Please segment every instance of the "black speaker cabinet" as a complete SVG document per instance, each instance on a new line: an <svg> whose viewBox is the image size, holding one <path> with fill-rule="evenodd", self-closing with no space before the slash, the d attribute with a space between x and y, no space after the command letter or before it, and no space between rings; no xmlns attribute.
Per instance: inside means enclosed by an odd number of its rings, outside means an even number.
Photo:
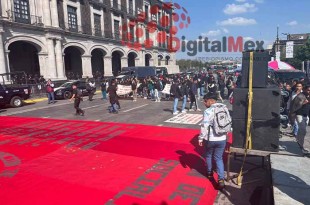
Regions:
<svg viewBox="0 0 310 205"><path fill-rule="evenodd" d="M253 87L256 88L263 88L267 87L268 77L268 63L271 59L269 52L265 51L254 51L253 58ZM250 57L250 52L243 52L242 65L242 72L241 87L244 88L248 88L249 86L249 77Z"/></svg>
<svg viewBox="0 0 310 205"><path fill-rule="evenodd" d="M279 140L280 128L280 122L277 118L272 120L254 120L252 126L252 149L254 150L258 150L276 152L278 151ZM246 138L246 130L247 120L245 119L233 119L233 147L240 148L245 148Z"/></svg>
<svg viewBox="0 0 310 205"><path fill-rule="evenodd" d="M267 120L276 119L280 118L280 114L281 94L280 89L276 87L270 87L266 88L253 88L253 94L252 117L253 120ZM232 119L247 119L248 105L248 88L235 88L233 95L234 101L233 106L233 110Z"/></svg>

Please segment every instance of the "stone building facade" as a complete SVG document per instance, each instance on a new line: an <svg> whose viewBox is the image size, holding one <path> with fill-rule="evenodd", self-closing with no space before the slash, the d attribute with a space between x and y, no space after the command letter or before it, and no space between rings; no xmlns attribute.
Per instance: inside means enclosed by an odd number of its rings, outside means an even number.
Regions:
<svg viewBox="0 0 310 205"><path fill-rule="evenodd" d="M0 7L0 60L0 73L19 71L25 71L26 73L42 75L46 78L57 80L67 79L68 73L77 73L82 77L91 76L96 72L100 72L106 76L116 75L122 67L133 66L163 66L172 67L176 64L175 53L168 52L168 43L157 43L156 34L162 30L166 30L169 40L169 28L172 24L172 20L164 29L159 23L161 16L165 15L171 17L173 9L167 9L160 0L116 0L0 0ZM133 49L123 43L120 29L123 25L128 25L128 32L134 37L129 41L142 43L142 49ZM149 33L146 25L153 20L157 26L155 32ZM147 37L152 39L155 44L151 47L146 49L143 43ZM150 10L153 4L158 5L158 13L151 15ZM137 28L141 28L144 35L138 39L135 35ZM136 20L144 12L147 18L142 23Z"/></svg>

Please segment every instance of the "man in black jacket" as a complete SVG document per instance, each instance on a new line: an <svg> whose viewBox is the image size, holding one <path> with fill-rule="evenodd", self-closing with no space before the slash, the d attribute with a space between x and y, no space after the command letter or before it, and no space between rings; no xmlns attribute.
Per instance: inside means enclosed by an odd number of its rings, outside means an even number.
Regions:
<svg viewBox="0 0 310 205"><path fill-rule="evenodd" d="M182 113L186 113L185 106L186 108L187 99L189 95L189 89L187 85L187 82L184 80L182 80L181 91L183 99L183 102L181 111Z"/></svg>
<svg viewBox="0 0 310 205"><path fill-rule="evenodd" d="M170 92L171 94L174 98L173 111L173 115L177 115L178 113L178 112L177 108L179 99L183 96L182 95L180 87L179 80L176 79L172 85L171 84Z"/></svg>
<svg viewBox="0 0 310 205"><path fill-rule="evenodd" d="M73 90L73 94L71 99L70 100L71 102L74 98L74 107L76 110L76 111L75 115L79 115L84 116L85 112L86 111L84 111L80 108L79 107L80 103L82 99L82 91L77 88L76 84L73 84L72 86Z"/></svg>
<svg viewBox="0 0 310 205"><path fill-rule="evenodd" d="M300 100L298 99L299 106L300 105L301 105L299 109L295 111L297 124L298 124L297 141L300 146L301 147L304 154L309 154L309 150L307 150L304 146L304 140L306 135L307 129L306 131L308 117L310 106L310 86L307 86L304 91L304 92L295 97L294 101L297 98L300 98ZM300 86L300 82L296 84L297 87Z"/></svg>
<svg viewBox="0 0 310 205"><path fill-rule="evenodd" d="M298 133L298 128L299 130L297 119L297 113L296 113L303 105L306 99L306 98L302 91L303 91L303 87L302 83L298 82L300 83L296 83L296 89L291 95L291 99L289 111L289 119L291 123L292 126L293 124L293 133L294 137L297 137Z"/></svg>

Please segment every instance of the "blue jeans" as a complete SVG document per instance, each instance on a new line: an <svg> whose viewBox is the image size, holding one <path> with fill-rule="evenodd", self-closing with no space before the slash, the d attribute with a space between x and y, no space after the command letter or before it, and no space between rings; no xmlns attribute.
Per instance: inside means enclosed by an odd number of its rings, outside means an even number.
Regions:
<svg viewBox="0 0 310 205"><path fill-rule="evenodd" d="M107 99L107 95L106 91L102 91L102 99L105 100Z"/></svg>
<svg viewBox="0 0 310 205"><path fill-rule="evenodd" d="M293 132L294 136L297 136L298 134L298 124L297 120L295 120L293 126Z"/></svg>
<svg viewBox="0 0 310 205"><path fill-rule="evenodd" d="M177 112L177 110L179 98L174 98L173 112L173 113Z"/></svg>
<svg viewBox="0 0 310 205"><path fill-rule="evenodd" d="M206 155L207 171L210 172L212 171L212 158L213 158L216 164L217 171L218 177L219 180L223 180L225 176L224 175L224 171L223 154L225 150L226 142L226 140L222 141L211 141L205 142L206 151Z"/></svg>
<svg viewBox="0 0 310 205"><path fill-rule="evenodd" d="M187 100L187 96L185 95L184 94L183 98L182 111L184 111L186 106Z"/></svg>
<svg viewBox="0 0 310 205"><path fill-rule="evenodd" d="M112 103L109 109L110 109L110 112L117 112L119 107L118 106L115 102L113 105Z"/></svg>
<svg viewBox="0 0 310 205"><path fill-rule="evenodd" d="M53 104L55 101L55 97L54 92L50 92L52 93L47 93L48 101L48 103L51 103L51 100Z"/></svg>
<svg viewBox="0 0 310 205"><path fill-rule="evenodd" d="M201 87L200 90L200 96L204 96L204 87Z"/></svg>

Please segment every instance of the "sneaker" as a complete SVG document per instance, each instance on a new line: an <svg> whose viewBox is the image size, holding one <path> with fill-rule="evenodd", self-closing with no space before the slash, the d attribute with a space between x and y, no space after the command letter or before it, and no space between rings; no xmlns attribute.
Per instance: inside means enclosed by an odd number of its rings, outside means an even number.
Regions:
<svg viewBox="0 0 310 205"><path fill-rule="evenodd" d="M225 183L224 180L219 180L218 183L218 189L221 190L225 187Z"/></svg>
<svg viewBox="0 0 310 205"><path fill-rule="evenodd" d="M79 115L84 116L85 112L84 110L83 112Z"/></svg>
<svg viewBox="0 0 310 205"><path fill-rule="evenodd" d="M173 115L178 115L179 113L178 112L174 112Z"/></svg>
<svg viewBox="0 0 310 205"><path fill-rule="evenodd" d="M193 109L189 109L188 111L195 111Z"/></svg>
<svg viewBox="0 0 310 205"><path fill-rule="evenodd" d="M200 112L201 110L202 109L197 109L195 110Z"/></svg>
<svg viewBox="0 0 310 205"><path fill-rule="evenodd" d="M208 179L212 179L213 177L213 172L207 172L207 177Z"/></svg>
<svg viewBox="0 0 310 205"><path fill-rule="evenodd" d="M182 110L181 114L182 113L187 113L187 111L186 110Z"/></svg>

